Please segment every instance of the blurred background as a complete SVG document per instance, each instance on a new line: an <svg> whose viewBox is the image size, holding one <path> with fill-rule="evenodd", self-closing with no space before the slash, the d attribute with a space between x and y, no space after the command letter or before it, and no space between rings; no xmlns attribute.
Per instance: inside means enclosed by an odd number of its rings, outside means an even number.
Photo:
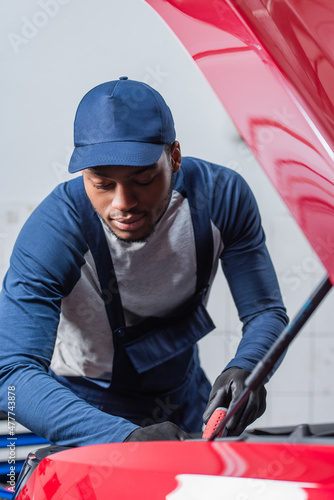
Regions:
<svg viewBox="0 0 334 500"><path fill-rule="evenodd" d="M172 110L183 155L195 156L235 169L247 180L257 199L267 237L267 244L275 266L288 314L292 318L325 274L321 263L273 187L240 136L220 102L193 61L168 27L144 0L15 0L2 0L0 20L2 37L1 60L2 78L0 83L2 100L0 211L0 277L2 282L17 234L31 212L56 185L69 179L67 165L73 146L73 119L78 104L83 95L95 85L126 75L132 79L144 81L158 90L164 97ZM267 385L268 393L267 411L254 425L284 425L308 422L328 422L334 420L332 373L334 348L332 329L334 296L331 292L294 342L280 368ZM223 274L219 271L210 296L209 309L217 328L200 343L202 363L212 382L233 356L241 335L241 326Z"/></svg>

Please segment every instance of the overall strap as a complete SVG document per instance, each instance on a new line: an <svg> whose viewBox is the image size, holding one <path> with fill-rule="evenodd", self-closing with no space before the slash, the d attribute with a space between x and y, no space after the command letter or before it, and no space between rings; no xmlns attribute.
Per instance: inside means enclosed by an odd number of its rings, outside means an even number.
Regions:
<svg viewBox="0 0 334 500"><path fill-rule="evenodd" d="M203 191L205 183L204 177L202 182L199 178L202 174L196 165L183 161L181 169L183 171L186 194L189 204L193 227L195 240L197 267L197 272L196 293L203 291L206 293L209 286L209 281L212 269L213 255L213 240L210 216L209 213L209 199L205 198Z"/></svg>
<svg viewBox="0 0 334 500"><path fill-rule="evenodd" d="M83 233L86 241L94 259L101 288L102 292L102 296L111 328L113 332L118 328L125 325L124 314L113 264L108 245L101 221L92 206L88 198L85 190L82 176L68 182L69 190L75 206L79 215Z"/></svg>

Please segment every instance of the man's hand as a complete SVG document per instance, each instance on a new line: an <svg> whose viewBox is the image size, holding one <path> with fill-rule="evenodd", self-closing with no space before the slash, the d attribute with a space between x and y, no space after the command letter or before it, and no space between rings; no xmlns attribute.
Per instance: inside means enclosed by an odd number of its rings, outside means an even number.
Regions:
<svg viewBox="0 0 334 500"><path fill-rule="evenodd" d="M134 430L123 442L134 441L158 441L181 440L192 439L192 437L180 428L175 424L171 422L163 422L163 423L151 425L144 428L139 428Z"/></svg>
<svg viewBox="0 0 334 500"><path fill-rule="evenodd" d="M244 381L249 376L249 372L240 368L235 367L231 367L218 376L214 384L209 397L209 401L203 416L203 421L206 424L214 410L218 407L226 407L227 409L234 405L244 388ZM245 428L264 413L266 406L266 388L262 385L255 391L251 392L248 398L228 422L226 426L229 436L236 436L241 434Z"/></svg>

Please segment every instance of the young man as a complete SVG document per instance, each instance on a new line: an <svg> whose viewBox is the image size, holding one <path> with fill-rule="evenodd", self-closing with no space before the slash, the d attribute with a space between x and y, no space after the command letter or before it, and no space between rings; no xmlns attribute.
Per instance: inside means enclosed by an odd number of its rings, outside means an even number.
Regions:
<svg viewBox="0 0 334 500"><path fill-rule="evenodd" d="M160 94L145 84L122 77L118 80L99 85L86 94L79 105L75 120L75 147L69 166L70 173L82 172L82 176L60 185L40 204L24 226L16 243L0 299L0 339L1 410L6 411L8 387L16 387L16 420L38 434L60 445L81 445L129 440L186 439L189 432L198 432L216 407L231 405L242 391L245 378L274 341L287 322L275 274L267 250L256 203L245 181L231 170L193 158L181 159L180 144L176 141L172 114ZM199 363L197 341L215 328L204 306L208 291L220 260L244 326L242 339L235 357L218 377L212 389ZM229 423L229 434L238 434L264 411L266 390L262 387L250 395L246 404Z"/></svg>

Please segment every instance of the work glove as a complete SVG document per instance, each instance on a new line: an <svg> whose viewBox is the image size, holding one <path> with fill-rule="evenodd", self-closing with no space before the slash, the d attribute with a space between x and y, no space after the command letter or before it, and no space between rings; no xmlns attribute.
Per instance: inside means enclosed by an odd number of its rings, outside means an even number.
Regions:
<svg viewBox="0 0 334 500"><path fill-rule="evenodd" d="M243 369L236 367L231 367L218 376L214 383L209 397L209 401L203 416L203 420L206 425L213 411L219 407L224 407L228 409L233 406L245 387L244 382L250 373ZM266 406L266 388L262 385L250 393L248 398L226 424L227 435L232 436L239 436L245 429L250 424L264 413Z"/></svg>
<svg viewBox="0 0 334 500"><path fill-rule="evenodd" d="M123 442L134 441L158 441L181 440L192 439L192 437L180 428L175 424L171 422L165 422L161 423L152 425L142 428L135 429Z"/></svg>

